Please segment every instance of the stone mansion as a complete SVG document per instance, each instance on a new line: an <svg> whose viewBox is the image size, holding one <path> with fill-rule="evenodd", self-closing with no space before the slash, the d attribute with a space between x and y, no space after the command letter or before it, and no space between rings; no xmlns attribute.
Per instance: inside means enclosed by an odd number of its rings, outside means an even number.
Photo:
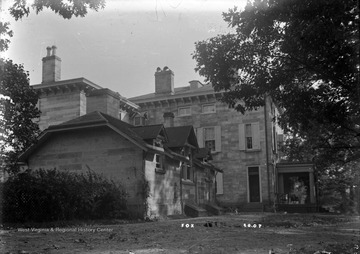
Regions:
<svg viewBox="0 0 360 254"><path fill-rule="evenodd" d="M47 54L43 59L43 70L42 83L31 86L40 92L38 107L42 113L38 122L42 131L53 125L57 125L97 110L135 126L142 126L163 124L167 128L185 126L193 126L199 148L209 148L212 159L211 163L221 170L216 173L215 192L217 205L225 207L237 207L246 211L261 211L272 206L274 202L282 202L291 205L302 205L306 204L314 206L316 200L313 170L311 164L301 164L297 165L281 163L278 147L283 140L283 133L274 120L280 111L270 97L264 101L264 107L241 114L218 100L222 96L222 92L215 92L212 86L195 80L189 82L189 86L175 87L175 76L173 71L167 67L155 69L154 93L141 95L130 98L125 98L118 93L102 87L84 78L61 80L61 60L56 54L56 47L47 47ZM306 196L303 201L292 202L289 198L295 179L300 181L307 187ZM279 201L280 194L286 198ZM191 185L191 181L185 183Z"/></svg>

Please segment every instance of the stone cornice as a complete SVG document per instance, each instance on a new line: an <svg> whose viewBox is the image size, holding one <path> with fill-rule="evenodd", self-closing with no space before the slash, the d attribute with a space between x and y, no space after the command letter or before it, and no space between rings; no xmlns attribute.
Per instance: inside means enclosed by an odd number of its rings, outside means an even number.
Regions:
<svg viewBox="0 0 360 254"><path fill-rule="evenodd" d="M90 92L96 90L107 90L102 87L84 78L75 78L77 79L72 79L53 82L38 84L30 86L42 94L49 94L53 93L53 94L70 92L75 91L79 91ZM138 105L119 95L118 96L120 103L120 108L126 111L136 111L140 108ZM118 94L116 93L108 89L106 89L112 92L105 91L108 93L115 94Z"/></svg>
<svg viewBox="0 0 360 254"><path fill-rule="evenodd" d="M81 90L87 91L92 90L102 89L102 87L84 78L75 78L77 79L73 79L44 83L30 86L36 90L40 91L41 94L58 93L62 92L63 93L68 91Z"/></svg>
<svg viewBox="0 0 360 254"><path fill-rule="evenodd" d="M219 98L222 96L223 92L205 91L200 91L202 92L187 93L183 94L183 93L170 96L161 96L153 98L145 99L130 99L131 101L135 103L141 107L145 106L146 107L155 107L158 105L160 106L174 104L181 104L183 105L189 103L193 103L197 101L200 101L209 102Z"/></svg>

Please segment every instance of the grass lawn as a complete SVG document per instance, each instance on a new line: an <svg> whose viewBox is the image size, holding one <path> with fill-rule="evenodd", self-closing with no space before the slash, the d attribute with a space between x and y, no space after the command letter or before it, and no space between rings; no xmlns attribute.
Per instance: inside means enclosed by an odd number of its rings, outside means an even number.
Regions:
<svg viewBox="0 0 360 254"><path fill-rule="evenodd" d="M2 228L0 242L0 253L32 253L95 253L105 254L136 253L247 253L279 253L295 254L299 253L314 254L330 253L335 254L360 253L360 220L358 216L329 215L319 214L272 214L268 213L248 214L228 214L220 216L197 218L190 218L153 222L124 223L119 221L107 224L96 222L78 223L66 227L61 224L45 225L17 225L10 228Z"/></svg>

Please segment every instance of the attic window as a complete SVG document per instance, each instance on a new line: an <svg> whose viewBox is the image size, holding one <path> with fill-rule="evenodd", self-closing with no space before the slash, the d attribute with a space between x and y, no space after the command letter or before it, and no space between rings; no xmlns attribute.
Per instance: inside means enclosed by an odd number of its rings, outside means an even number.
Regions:
<svg viewBox="0 0 360 254"><path fill-rule="evenodd" d="M206 104L208 105L203 105L202 108L202 113L214 113L216 112L215 105L216 104Z"/></svg>
<svg viewBox="0 0 360 254"><path fill-rule="evenodd" d="M178 111L178 115L181 116L187 116L191 115L191 108L189 107L181 107L183 108L179 108Z"/></svg>
<svg viewBox="0 0 360 254"><path fill-rule="evenodd" d="M144 125L144 118L140 116L135 116L134 119L134 126L140 126Z"/></svg>
<svg viewBox="0 0 360 254"><path fill-rule="evenodd" d="M162 147L162 143L161 140L155 140L157 139L153 140L153 145L157 147Z"/></svg>

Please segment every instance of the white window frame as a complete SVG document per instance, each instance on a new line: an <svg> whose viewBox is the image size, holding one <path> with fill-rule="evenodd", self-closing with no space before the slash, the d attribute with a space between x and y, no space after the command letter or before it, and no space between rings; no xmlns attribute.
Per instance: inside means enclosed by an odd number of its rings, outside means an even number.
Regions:
<svg viewBox="0 0 360 254"><path fill-rule="evenodd" d="M185 107L179 107L178 110L178 115L179 117L184 116L190 116L191 114L191 106L187 106ZM185 112L185 114L180 113L182 112L180 111L184 110L188 111L187 110L190 112Z"/></svg>
<svg viewBox="0 0 360 254"><path fill-rule="evenodd" d="M182 175L182 179L186 181L190 181L193 182L194 180L194 172L192 167L188 164L186 164L184 163L182 167L182 171L183 171Z"/></svg>
<svg viewBox="0 0 360 254"><path fill-rule="evenodd" d="M159 154L155 154L154 156L155 168L155 172L158 173L164 174L165 172L164 163L164 159L163 155Z"/></svg>
<svg viewBox="0 0 360 254"><path fill-rule="evenodd" d="M245 123L239 124L239 150L246 151L259 151L261 150L260 141L260 131L259 122L254 122L250 123ZM247 148L246 128L246 124L251 124L252 148Z"/></svg>
<svg viewBox="0 0 360 254"><path fill-rule="evenodd" d="M215 152L216 150L216 140L215 127L205 127L203 128L204 142L204 147L209 148L210 152ZM212 130L213 134L213 138L211 139L206 139L206 131L208 130ZM209 142L213 143L212 148L211 150L207 145L206 146L207 142Z"/></svg>
<svg viewBox="0 0 360 254"><path fill-rule="evenodd" d="M210 152L213 153L221 152L222 145L221 130L221 126L205 126L196 129L196 133L198 144L200 148L204 148L205 146L205 133L204 129L207 128L214 128L215 138L215 150Z"/></svg>
<svg viewBox="0 0 360 254"><path fill-rule="evenodd" d="M253 150L253 146L254 140L253 136L254 136L252 129L252 125L251 123L249 124L245 124L245 149L248 150ZM247 130L248 126L250 129L250 135L247 134Z"/></svg>
<svg viewBox="0 0 360 254"><path fill-rule="evenodd" d="M205 114L209 114L216 113L216 104L203 104L202 107L202 113ZM204 109L207 107L211 107L211 106L213 107L213 111L205 111Z"/></svg>

